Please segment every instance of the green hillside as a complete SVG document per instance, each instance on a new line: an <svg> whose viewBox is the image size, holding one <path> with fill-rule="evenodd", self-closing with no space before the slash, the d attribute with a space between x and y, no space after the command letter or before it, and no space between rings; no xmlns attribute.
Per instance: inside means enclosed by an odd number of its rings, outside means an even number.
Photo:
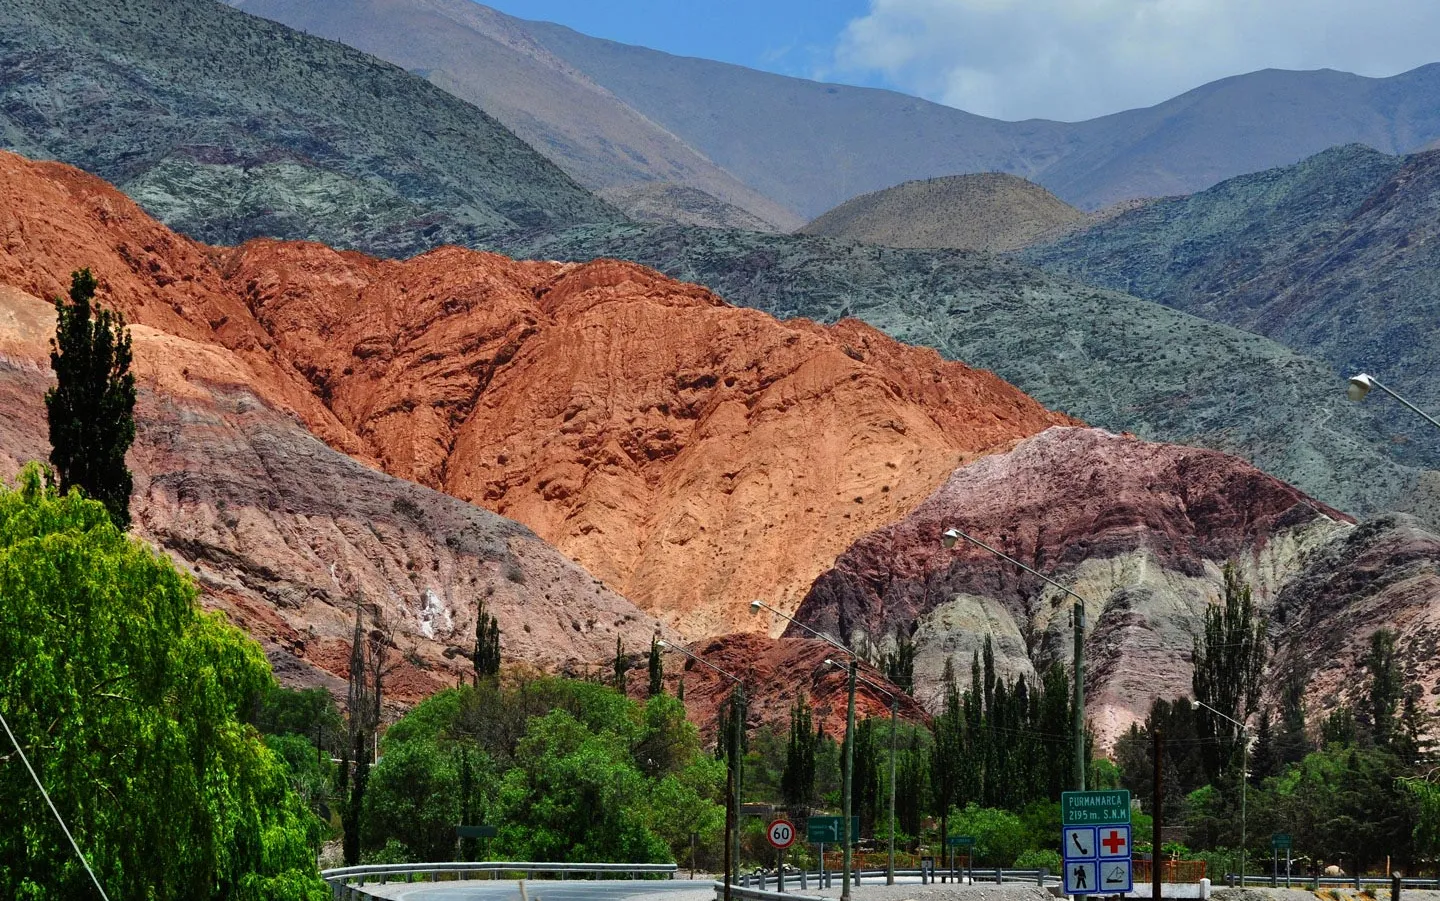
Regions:
<svg viewBox="0 0 1440 901"><path fill-rule="evenodd" d="M1440 385L1434 378L1440 364L1440 151L1398 158L1354 145L1327 151L1296 165L1232 179L1196 195L1164 200L1026 252L1026 259L1087 282L1124 290L1194 314L1256 332L1328 362L1338 374L1366 370L1428 408L1440 408ZM1397 406L1377 399L1401 454L1431 460L1440 445L1432 427Z"/></svg>
<svg viewBox="0 0 1440 901"><path fill-rule="evenodd" d="M303 237L384 254L408 254L445 242L476 243L517 230L537 230L623 218L485 114L416 76L356 51L231 9L215 0L8 0L0 6L0 148L77 165L116 184L171 226L209 242L233 244L260 235Z"/></svg>

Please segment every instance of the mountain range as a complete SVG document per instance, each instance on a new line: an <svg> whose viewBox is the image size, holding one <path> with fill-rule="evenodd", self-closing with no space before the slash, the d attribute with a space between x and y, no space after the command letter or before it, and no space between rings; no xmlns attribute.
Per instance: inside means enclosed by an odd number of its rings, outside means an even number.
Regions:
<svg viewBox="0 0 1440 901"><path fill-rule="evenodd" d="M1440 137L1440 64L1377 80L1331 70L1305 71L1266 70L1210 82L1163 103L1080 122L994 120L899 93L805 80L593 38L553 23L523 20L462 0L233 0L247 10L354 46L423 74L504 122L587 186L610 187L619 179L681 183L713 194L785 230L855 197L912 180L991 171L1013 173L1042 185L1070 204L1090 211L1127 198L1193 193L1229 177L1298 161L1332 146L1357 142L1391 154L1418 150Z"/></svg>
<svg viewBox="0 0 1440 901"><path fill-rule="evenodd" d="M1440 225L1440 152L1430 151L1405 157L1386 155L1357 144L1331 149L1295 165L1237 177L1191 196L1159 200L1025 251L1024 258L1092 284L1108 286L1262 335L1326 361L1341 373L1368 372L1423 407L1440 411L1440 387L1432 376L1440 369ZM1377 396L1395 445L1429 460L1440 444L1434 429L1408 411Z"/></svg>

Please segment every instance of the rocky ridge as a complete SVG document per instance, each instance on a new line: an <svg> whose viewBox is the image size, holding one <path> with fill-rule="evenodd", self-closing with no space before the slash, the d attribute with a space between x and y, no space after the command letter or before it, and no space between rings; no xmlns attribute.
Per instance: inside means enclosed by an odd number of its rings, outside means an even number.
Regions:
<svg viewBox="0 0 1440 901"><path fill-rule="evenodd" d="M1219 597L1223 564L1234 559L1253 587L1259 608L1274 617L1299 580L1313 578L1334 541L1345 541L1355 528L1346 517L1231 456L1212 451L1148 442L1095 429L1053 428L1010 450L961 467L910 515L855 542L812 587L796 614L802 622L864 644L887 647L897 630L910 634L917 647L917 698L936 703L946 658L964 675L985 634L993 639L998 672L1030 682L1052 662L1069 662L1072 598L968 542L944 550L940 532L953 525L1051 577L1086 598L1087 713L1101 746L1107 746L1157 699L1189 694L1191 650L1205 606ZM1384 621L1371 616L1368 629Z"/></svg>
<svg viewBox="0 0 1440 901"><path fill-rule="evenodd" d="M167 231L104 182L65 167L3 155L0 159L1 226L14 238L0 245L0 280L42 297L61 293L72 268L89 264L99 273L103 292L135 322L200 343L218 345L245 361L260 397L293 415L327 441L387 471L523 521L622 593L696 635L748 627L746 603L759 595L790 610L808 585L852 538L909 511L961 460L1070 419L1049 412L993 375L941 360L933 351L903 346L856 321L828 328L731 307L703 288L681 284L632 264L605 260L583 265L517 261L449 247L399 263L316 245L258 241L230 250L201 246Z"/></svg>
<svg viewBox="0 0 1440 901"><path fill-rule="evenodd" d="M1440 366L1440 343L1437 339L1440 229L1440 151L1396 158L1355 144L1327 151L1296 165L1235 178L1191 197L1167 198L1026 252L1026 258L1094 284L1117 287L1182 310L1267 336L1328 362L1340 376L1366 370L1427 410L1440 410L1440 388L1431 376ZM1440 433L1405 409L1376 398L1397 458L1430 464L1440 455Z"/></svg>

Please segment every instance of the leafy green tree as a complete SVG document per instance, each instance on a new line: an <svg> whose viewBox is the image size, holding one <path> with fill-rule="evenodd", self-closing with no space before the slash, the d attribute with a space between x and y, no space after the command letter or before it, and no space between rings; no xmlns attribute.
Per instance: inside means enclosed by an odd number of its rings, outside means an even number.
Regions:
<svg viewBox="0 0 1440 901"><path fill-rule="evenodd" d="M653 636L648 661L648 697L655 697L663 692L663 664L658 641L658 636Z"/></svg>
<svg viewBox="0 0 1440 901"><path fill-rule="evenodd" d="M499 835L495 841L497 853L516 860L668 862L672 850L649 827L649 791L642 773L635 767L625 743L612 733L594 733L565 711L559 711L531 720L517 756L517 765L503 776L496 805Z"/></svg>
<svg viewBox="0 0 1440 901"><path fill-rule="evenodd" d="M499 673L501 661L501 634L496 617L489 613L483 598L478 604L473 662L477 685L480 680L496 677Z"/></svg>
<svg viewBox="0 0 1440 901"><path fill-rule="evenodd" d="M810 805L814 797L817 734L813 731L813 723L809 700L802 690L797 695L790 711L789 733L784 766L780 782L781 794L786 804L790 809L801 812Z"/></svg>
<svg viewBox="0 0 1440 901"><path fill-rule="evenodd" d="M32 464L21 473L18 490L0 489L0 708L112 899L283 901L329 897L316 871L311 842L314 820L291 788L286 765L241 718L274 681L260 646L216 615L199 611L194 584L162 556L117 529L107 508L74 492L61 496L44 486L40 468ZM6 747L0 767L0 897L32 901L94 897L94 889L19 759Z"/></svg>
<svg viewBox="0 0 1440 901"><path fill-rule="evenodd" d="M854 773L852 781L852 795L855 814L860 817L861 835L873 834L882 806L881 802L882 792L880 744L877 725L884 720L868 717L858 721L855 732L856 738L854 753Z"/></svg>
<svg viewBox="0 0 1440 901"><path fill-rule="evenodd" d="M950 810L960 798L962 779L963 758L965 754L965 718L951 660L947 655L942 678L945 694L944 708L933 724L933 741L930 753L930 770L931 808L940 818L940 834L943 842L950 834L948 827Z"/></svg>
<svg viewBox="0 0 1440 901"><path fill-rule="evenodd" d="M974 862L975 866L1009 866L1030 846L1029 835L1019 815L1006 809L983 808L972 802L955 816L954 834L975 837Z"/></svg>
<svg viewBox="0 0 1440 901"><path fill-rule="evenodd" d="M368 788L363 797L364 811L363 847L368 851L382 850L392 839L401 846L408 859L416 861L441 861L453 859L456 846L455 825L460 822L461 785L454 758L432 741L419 740L387 747L386 752L370 772Z"/></svg>
<svg viewBox="0 0 1440 901"><path fill-rule="evenodd" d="M1279 767L1274 741L1270 712L1268 708L1261 710L1256 726L1254 746L1251 753L1252 761L1249 771L1250 785L1257 786L1263 784L1264 780L1278 773Z"/></svg>
<svg viewBox="0 0 1440 901"><path fill-rule="evenodd" d="M680 772L701 754L698 730L688 721L685 708L679 700L662 693L648 699L640 709L641 721L632 756L637 767L650 778L658 778Z"/></svg>
<svg viewBox="0 0 1440 901"><path fill-rule="evenodd" d="M328 690L321 688L293 690L274 685L263 693L256 706L253 723L265 735L293 735L305 737L315 748L338 751L343 730L343 720L333 697Z"/></svg>
<svg viewBox="0 0 1440 901"><path fill-rule="evenodd" d="M1275 752L1278 763L1277 769L1299 762L1314 749L1308 736L1306 722L1306 708L1304 694L1308 678L1304 671L1295 669L1286 677L1281 693L1279 727L1275 741Z"/></svg>
<svg viewBox="0 0 1440 901"><path fill-rule="evenodd" d="M623 648L622 639L617 635L615 654L613 664L613 683L615 690L622 694L626 693L625 675L628 668L627 662L623 654Z"/></svg>
<svg viewBox="0 0 1440 901"><path fill-rule="evenodd" d="M319 751L305 736L293 734L269 735L264 737L265 744L288 768L290 784L299 799L315 816L309 836L313 847L328 837L330 831L326 825L330 817L330 805L334 797L335 767L328 755Z"/></svg>
<svg viewBox="0 0 1440 901"><path fill-rule="evenodd" d="M1359 730L1353 710L1347 705L1341 705L1333 710L1322 723L1321 730L1322 745L1325 750L1334 747L1345 748L1353 747L1358 743Z"/></svg>
<svg viewBox="0 0 1440 901"><path fill-rule="evenodd" d="M896 818L900 829L908 835L917 836L920 832L927 789L927 778L926 756L922 736L925 732L924 727L911 727L909 739L897 760L896 787Z"/></svg>
<svg viewBox="0 0 1440 901"><path fill-rule="evenodd" d="M1257 614L1250 589L1233 561L1223 568L1222 603L1210 605L1205 612L1202 633L1194 646L1194 668L1192 683L1195 699L1244 724L1257 709L1260 697L1260 680L1266 660L1266 626ZM1233 764L1242 766L1239 730L1233 723L1219 717L1209 716L1198 719L1199 736L1207 742L1205 760L1208 775L1213 781L1224 768Z"/></svg>
<svg viewBox="0 0 1440 901"><path fill-rule="evenodd" d="M68 304L57 297L54 302L57 315L56 336L51 342L51 365L58 383L45 394L52 460L62 492L76 487L105 506L117 528L128 529L132 479L124 459L135 437L133 412L136 396L129 332L120 313L92 304L97 282L87 268L73 272Z"/></svg>

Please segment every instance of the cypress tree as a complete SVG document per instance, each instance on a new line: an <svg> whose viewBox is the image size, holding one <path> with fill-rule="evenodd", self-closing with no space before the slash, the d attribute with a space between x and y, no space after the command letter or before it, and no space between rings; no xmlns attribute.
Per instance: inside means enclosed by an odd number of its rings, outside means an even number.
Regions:
<svg viewBox="0 0 1440 901"><path fill-rule="evenodd" d="M1291 673L1284 683L1281 696L1279 729L1275 741L1275 750L1278 770L1282 770L1289 764L1298 763L1313 750L1306 728L1306 709L1304 697L1307 676L1303 671L1297 670Z"/></svg>
<svg viewBox="0 0 1440 901"><path fill-rule="evenodd" d="M663 692L663 664L658 643L658 637L653 636L649 654L648 665L648 697L655 697Z"/></svg>
<svg viewBox="0 0 1440 901"><path fill-rule="evenodd" d="M500 668L500 632L497 618L489 614L485 602L481 600L477 609L477 615L474 656L473 661L477 685L484 679L497 676Z"/></svg>
<svg viewBox="0 0 1440 901"><path fill-rule="evenodd" d="M914 686L914 673L915 647L908 634L897 626L895 631L896 651L883 655L881 667L887 679L908 694L913 694Z"/></svg>
<svg viewBox="0 0 1440 901"><path fill-rule="evenodd" d="M1390 748L1395 730L1395 721L1401 698L1401 679L1396 658L1395 633L1387 629L1381 629L1373 633L1365 664L1370 681L1365 712L1370 732L1375 745L1386 749Z"/></svg>
<svg viewBox="0 0 1440 901"><path fill-rule="evenodd" d="M785 762L780 781L781 793L787 805L793 810L799 811L809 805L814 795L815 769L815 754L819 736L813 731L812 716L808 699L802 691L797 697L791 709L789 738L787 744Z"/></svg>
<svg viewBox="0 0 1440 901"><path fill-rule="evenodd" d="M51 365L58 383L45 394L51 451L50 458L63 493L73 487L104 504L116 526L125 531L130 525L129 503L133 482L124 458L135 437L133 411L136 395L129 333L122 314L92 304L97 283L88 268L73 272L68 304L58 298L53 301L57 313L56 336L51 342Z"/></svg>
<svg viewBox="0 0 1440 901"><path fill-rule="evenodd" d="M1258 618L1250 588L1231 561L1223 568L1223 596L1221 604L1211 604L1205 612L1202 637L1194 646L1194 668L1192 683L1195 698L1238 722L1247 722L1256 709L1260 698L1260 680L1266 657L1266 625ZM1198 720L1200 738L1214 741L1206 746L1206 768L1212 783L1224 768L1233 763L1240 764L1240 741L1238 728L1227 720L1210 715Z"/></svg>
<svg viewBox="0 0 1440 901"><path fill-rule="evenodd" d="M626 693L625 676L627 667L623 652L622 639L617 635L615 657L613 663L613 674L614 686L622 695Z"/></svg>

